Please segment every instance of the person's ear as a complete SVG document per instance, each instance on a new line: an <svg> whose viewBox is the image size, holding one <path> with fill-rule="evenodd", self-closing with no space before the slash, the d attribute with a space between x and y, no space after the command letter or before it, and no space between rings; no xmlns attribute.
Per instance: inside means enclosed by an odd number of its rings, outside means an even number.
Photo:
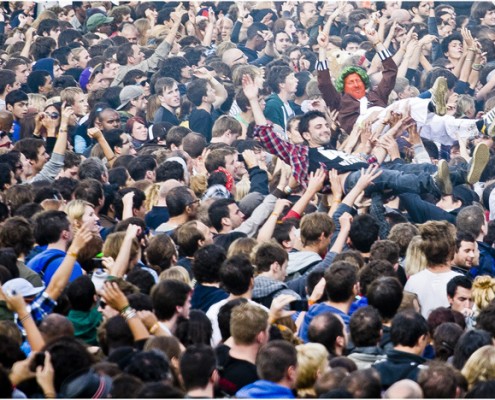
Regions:
<svg viewBox="0 0 495 400"><path fill-rule="evenodd" d="M13 112L13 106L9 104L6 105L7 111Z"/></svg>
<svg viewBox="0 0 495 400"><path fill-rule="evenodd" d="M229 128L228 130L224 132L224 136L228 137L232 135L232 132Z"/></svg>
<svg viewBox="0 0 495 400"><path fill-rule="evenodd" d="M301 136L307 141L311 140L310 139L310 135L309 132L303 132Z"/></svg>
<svg viewBox="0 0 495 400"><path fill-rule="evenodd" d="M229 217L224 217L223 219L222 217L221 223L222 225L227 227L231 225L231 221Z"/></svg>
<svg viewBox="0 0 495 400"><path fill-rule="evenodd" d="M211 383L216 384L218 382L219 378L219 373L217 369L215 368L210 377L210 382L213 382Z"/></svg>
<svg viewBox="0 0 495 400"><path fill-rule="evenodd" d="M344 336L337 336L336 340L335 341L336 346L338 346L340 348L345 348L346 344L346 341Z"/></svg>
<svg viewBox="0 0 495 400"><path fill-rule="evenodd" d="M292 365L287 369L287 377L290 382L295 382L296 380L297 374L297 370L296 366Z"/></svg>
<svg viewBox="0 0 495 400"><path fill-rule="evenodd" d="M271 270L274 272L279 272L281 268L279 263L277 262L273 262L270 267L270 271Z"/></svg>

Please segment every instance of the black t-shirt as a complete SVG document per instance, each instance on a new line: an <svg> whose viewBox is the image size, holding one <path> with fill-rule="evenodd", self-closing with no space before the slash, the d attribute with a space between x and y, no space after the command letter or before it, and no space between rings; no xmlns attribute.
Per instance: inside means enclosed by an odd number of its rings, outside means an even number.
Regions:
<svg viewBox="0 0 495 400"><path fill-rule="evenodd" d="M212 115L205 110L199 109L194 109L191 113L189 117L189 127L192 131L200 133L206 138L207 143L210 143L212 135L213 120Z"/></svg>
<svg viewBox="0 0 495 400"><path fill-rule="evenodd" d="M243 387L256 381L259 379L256 370L256 365L244 360L240 360L232 357L229 354L230 348L225 345L221 345L216 348L216 353L218 362L220 377L218 385L220 391L230 396L234 396L236 392Z"/></svg>
<svg viewBox="0 0 495 400"><path fill-rule="evenodd" d="M340 173L351 172L360 170L362 168L367 168L369 164L363 161L358 157L336 150L326 149L322 147L318 148L309 148L309 172L313 172L320 168L323 163L327 170L335 169Z"/></svg>
<svg viewBox="0 0 495 400"><path fill-rule="evenodd" d="M154 123L164 122L168 122L176 126L177 126L181 123L180 122L176 115L164 107L162 105L156 112L154 118Z"/></svg>

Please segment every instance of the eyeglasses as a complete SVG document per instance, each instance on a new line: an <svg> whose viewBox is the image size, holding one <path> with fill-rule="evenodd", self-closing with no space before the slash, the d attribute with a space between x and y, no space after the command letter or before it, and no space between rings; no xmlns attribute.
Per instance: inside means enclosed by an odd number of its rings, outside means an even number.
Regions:
<svg viewBox="0 0 495 400"><path fill-rule="evenodd" d="M187 206L192 206L194 204L198 204L200 203L200 199L197 199L187 204Z"/></svg>
<svg viewBox="0 0 495 400"><path fill-rule="evenodd" d="M147 85L149 85L149 81L147 78L146 80L139 82L139 86L140 85L143 87Z"/></svg>
<svg viewBox="0 0 495 400"><path fill-rule="evenodd" d="M55 120L59 118L60 117L60 113L56 112L51 112L53 113L49 113L48 115L51 119Z"/></svg>

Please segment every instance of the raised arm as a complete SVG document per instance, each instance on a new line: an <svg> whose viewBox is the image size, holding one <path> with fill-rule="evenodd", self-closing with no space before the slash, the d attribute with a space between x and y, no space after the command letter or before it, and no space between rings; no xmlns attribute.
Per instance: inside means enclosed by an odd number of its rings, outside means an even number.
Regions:
<svg viewBox="0 0 495 400"><path fill-rule="evenodd" d="M56 301L66 287L68 283L74 267L78 254L92 238L92 234L89 228L89 222L84 224L78 231L75 236L72 243L69 248L65 257L53 276L45 292L47 296Z"/></svg>
<svg viewBox="0 0 495 400"><path fill-rule="evenodd" d="M94 127L88 129L87 133L89 137L96 140L100 146L110 167L112 166L116 159L116 157L112 149L105 138L102 132L99 128Z"/></svg>

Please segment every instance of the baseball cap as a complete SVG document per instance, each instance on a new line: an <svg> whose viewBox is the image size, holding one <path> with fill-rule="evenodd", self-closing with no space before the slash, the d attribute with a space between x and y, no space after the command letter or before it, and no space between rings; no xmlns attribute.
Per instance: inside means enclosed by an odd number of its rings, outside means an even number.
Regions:
<svg viewBox="0 0 495 400"><path fill-rule="evenodd" d="M125 86L120 93L119 97L121 104L116 110L120 110L126 106L130 101L135 99L139 97L144 94L142 87L135 85L128 85L130 86Z"/></svg>
<svg viewBox="0 0 495 400"><path fill-rule="evenodd" d="M95 14L88 18L86 25L89 32L92 32L98 28L99 26L113 22L114 18L112 17L108 17L102 14L98 13L99 14Z"/></svg>
<svg viewBox="0 0 495 400"><path fill-rule="evenodd" d="M81 73L79 79L79 84L82 90L85 92L87 91L87 85L89 81L93 70L91 67L86 67Z"/></svg>
<svg viewBox="0 0 495 400"><path fill-rule="evenodd" d="M42 292L45 288L44 286L38 287L34 287L30 282L23 278L15 278L5 282L2 286L2 288L5 292L15 294L13 293L20 294L24 297L29 297L34 296Z"/></svg>
<svg viewBox="0 0 495 400"><path fill-rule="evenodd" d="M469 188L467 184L462 184L454 187L452 193L454 198L456 198L461 201L462 205L464 206L468 206L472 205L474 201L477 201L475 192Z"/></svg>

